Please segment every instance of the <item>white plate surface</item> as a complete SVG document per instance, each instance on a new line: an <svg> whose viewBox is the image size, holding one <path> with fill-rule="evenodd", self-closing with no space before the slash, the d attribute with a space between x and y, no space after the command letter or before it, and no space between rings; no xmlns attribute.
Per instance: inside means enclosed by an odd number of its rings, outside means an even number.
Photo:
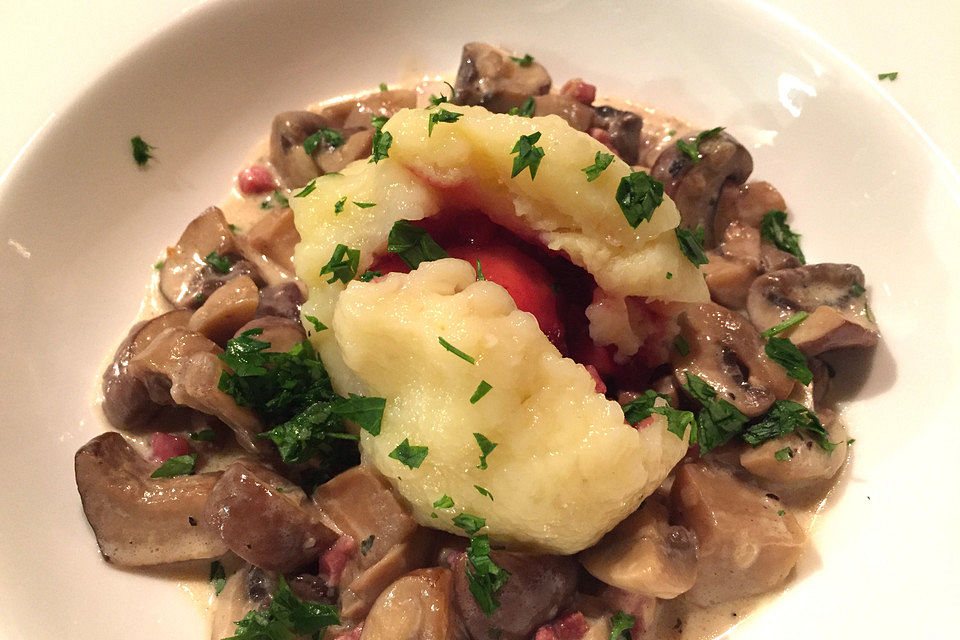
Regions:
<svg viewBox="0 0 960 640"><path fill-rule="evenodd" d="M117 63L44 128L0 184L1 279L0 460L0 638L203 638L203 612L171 582L107 567L98 556L73 484L72 458L76 449L102 429L92 402L100 366L135 314L155 257L202 208L221 199L248 148L265 134L273 114L317 99L432 73L454 72L462 42L480 38L534 54L558 82L580 75L599 85L601 91L652 104L706 126L725 125L753 151L756 178L770 180L785 194L810 261L850 261L863 267L885 340L863 364L841 360L848 419L856 438L853 468L820 526L794 586L774 604L736 628L737 638L806 638L951 637L942 620L960 598L960 559L955 491L960 481L952 435L960 424L951 406L960 383L960 346L954 326L960 310L960 286L954 266L960 229L959 184L938 153L873 81L809 35L753 4L674 2L486 2L470 10L452 4L420 2L323 3L308 0L265 3L251 0L212 2L192 10ZM144 172L130 160L127 140L137 133L158 147L158 160Z"/></svg>

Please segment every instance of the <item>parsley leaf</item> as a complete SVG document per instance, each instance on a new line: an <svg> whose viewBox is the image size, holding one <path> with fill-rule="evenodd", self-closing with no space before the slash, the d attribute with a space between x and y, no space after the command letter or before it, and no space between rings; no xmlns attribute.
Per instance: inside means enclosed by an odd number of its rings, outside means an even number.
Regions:
<svg viewBox="0 0 960 640"><path fill-rule="evenodd" d="M385 398L375 397L367 397L351 393L349 397L335 402L332 406L332 411L336 415L354 422L371 435L376 436L380 434L383 415L385 407Z"/></svg>
<svg viewBox="0 0 960 640"><path fill-rule="evenodd" d="M359 264L360 251L355 249L351 249L342 244L338 244L333 252L329 261L320 271L320 275L331 274L331 278L326 283L332 283L338 280L345 284L349 282L356 275Z"/></svg>
<svg viewBox="0 0 960 640"><path fill-rule="evenodd" d="M655 180L642 170L623 177L620 182L616 194L616 199L624 216L632 228L636 228L641 222L650 220L654 211L663 201L663 183Z"/></svg>
<svg viewBox="0 0 960 640"><path fill-rule="evenodd" d="M321 453L327 453L330 449L329 437L336 432L338 436L348 435L338 432L342 427L342 420L332 412L332 403L325 401L317 401L287 421L276 426L272 429L258 434L258 438L267 438L274 442L284 462L295 464L304 463Z"/></svg>
<svg viewBox="0 0 960 640"><path fill-rule="evenodd" d="M634 628L635 622L634 616L627 614L622 611L618 611L610 620L611 630L609 640L619 640L622 636L629 640L631 637L629 630Z"/></svg>
<svg viewBox="0 0 960 640"><path fill-rule="evenodd" d="M886 73L878 73L878 80L886 80L893 81L897 79L899 72L890 72Z"/></svg>
<svg viewBox="0 0 960 640"><path fill-rule="evenodd" d="M498 566L490 557L490 545L488 535L479 535L471 538L466 554L469 565L466 569L469 590L483 612L488 616L492 615L501 604L495 596L510 578L511 574L506 570Z"/></svg>
<svg viewBox="0 0 960 640"><path fill-rule="evenodd" d="M793 449L789 447L786 447L775 452L774 456L777 461L786 461L791 460L794 454Z"/></svg>
<svg viewBox="0 0 960 640"><path fill-rule="evenodd" d="M380 115L371 115L370 119L371 125L375 129L379 131L386 123L389 119L389 117Z"/></svg>
<svg viewBox="0 0 960 640"><path fill-rule="evenodd" d="M308 155L312 155L320 145L324 142L330 147L335 149L343 145L346 141L345 137L341 132L329 128L321 127L319 130L305 139L302 146Z"/></svg>
<svg viewBox="0 0 960 640"><path fill-rule="evenodd" d="M521 57L510 56L510 59L517 63L519 66L524 67L530 66L534 60L534 59L530 54L526 53Z"/></svg>
<svg viewBox="0 0 960 640"><path fill-rule="evenodd" d="M492 442L482 434L478 433L473 433L481 452L477 468L484 471L488 467L486 458L498 445L498 443Z"/></svg>
<svg viewBox="0 0 960 640"><path fill-rule="evenodd" d="M470 404L475 404L487 394L492 388L492 386L484 380L481 380L473 394L470 399Z"/></svg>
<svg viewBox="0 0 960 640"><path fill-rule="evenodd" d="M493 494L486 489L478 485L474 485L474 488L482 495L489 498L492 502L494 499Z"/></svg>
<svg viewBox="0 0 960 640"><path fill-rule="evenodd" d="M428 453L428 446L411 446L407 437L387 456L400 462L411 469L419 468L426 457Z"/></svg>
<svg viewBox="0 0 960 640"><path fill-rule="evenodd" d="M689 158L695 165L701 158L699 151L699 146L705 140L714 137L724 130L724 127L717 127L712 129L703 131L697 134L692 143L682 139L678 140L676 143L677 148Z"/></svg>
<svg viewBox="0 0 960 640"><path fill-rule="evenodd" d="M327 329L326 325L323 324L319 319L314 316L310 315L304 315L304 319L311 323L313 327L315 332L319 332Z"/></svg>
<svg viewBox="0 0 960 640"><path fill-rule="evenodd" d="M679 355L684 356L688 355L690 351L689 343L687 341L680 333L675 338L673 342L673 346Z"/></svg>
<svg viewBox="0 0 960 640"><path fill-rule="evenodd" d="M377 163L381 160L388 157L388 152L393 141L392 134L381 129L377 129L373 137L372 144L372 154L369 163Z"/></svg>
<svg viewBox="0 0 960 640"><path fill-rule="evenodd" d="M291 591L284 577L280 575L275 593L268 609L264 611L257 609L249 611L236 625L235 635L223 640L291 640L299 636L321 637L326 628L340 623L338 611L333 605L302 601Z"/></svg>
<svg viewBox="0 0 960 640"><path fill-rule="evenodd" d="M130 139L133 157L138 166L142 167L145 166L148 161L154 157L150 152L156 149L144 141L141 136L137 135Z"/></svg>
<svg viewBox="0 0 960 640"><path fill-rule="evenodd" d="M696 231L692 232L689 230L678 227L675 230L677 240L682 252L689 261L696 266L702 265L708 263L708 259L705 254L702 247L704 232L703 227L698 227Z"/></svg>
<svg viewBox="0 0 960 640"><path fill-rule="evenodd" d="M541 132L534 132L533 134L527 135L521 135L511 151L511 153L516 153L518 157L514 158L511 178L518 176L524 169L529 167L531 180L534 179L541 161L545 154L543 148L534 145L541 137Z"/></svg>
<svg viewBox="0 0 960 640"><path fill-rule="evenodd" d="M692 425L696 431L696 422L692 412L679 410L669 406L654 406L657 398L668 400L667 396L659 394L652 390L647 390L643 395L622 406L625 419L631 424L636 424L654 414L662 415L667 418L668 431L683 439L687 426Z"/></svg>
<svg viewBox="0 0 960 640"><path fill-rule="evenodd" d="M219 255L216 251L212 251L204 258L204 262L210 265L217 273L224 274L228 273L230 269L230 262L227 257Z"/></svg>
<svg viewBox="0 0 960 640"><path fill-rule="evenodd" d="M805 257L799 245L800 235L792 232L786 221L786 212L778 210L771 210L763 216L760 230L762 238L770 242L779 249L792 254L797 257L802 264L806 264Z"/></svg>
<svg viewBox="0 0 960 640"><path fill-rule="evenodd" d="M190 439L196 441L211 442L216 440L216 432L212 429L208 428L195 432L189 434Z"/></svg>
<svg viewBox="0 0 960 640"><path fill-rule="evenodd" d="M308 184L299 192L293 196L299 198L305 197L313 192L316 188L316 178Z"/></svg>
<svg viewBox="0 0 960 640"><path fill-rule="evenodd" d="M192 474L194 470L197 454L188 454L169 458L151 474L150 478L167 478Z"/></svg>
<svg viewBox="0 0 960 640"><path fill-rule="evenodd" d="M386 83L382 82L380 83L379 84L379 89L382 93L383 92L388 90L388 86Z"/></svg>
<svg viewBox="0 0 960 640"><path fill-rule="evenodd" d="M422 262L437 260L449 257L448 253L423 229L406 220L398 220L392 227L388 237L387 251L397 254L406 265L412 269L416 269Z"/></svg>
<svg viewBox="0 0 960 640"><path fill-rule="evenodd" d="M454 517L452 521L454 525L465 531L467 535L474 535L487 524L484 518L465 513L461 513Z"/></svg>
<svg viewBox="0 0 960 640"><path fill-rule="evenodd" d="M799 381L807 386L812 381L813 375L807 365L805 355L787 338L771 337L764 348L766 355L784 368L788 376Z"/></svg>
<svg viewBox="0 0 960 640"><path fill-rule="evenodd" d="M432 135L432 130L437 123L455 123L462 117L463 113L454 112L441 108L428 114L428 137Z"/></svg>
<svg viewBox="0 0 960 640"><path fill-rule="evenodd" d="M835 448L836 444L829 441L829 437L824 427L816 414L801 404L790 400L777 400L769 412L758 422L750 426L743 434L743 439L749 444L756 447L768 440L784 436L795 431L802 431L818 442L820 447L829 452Z"/></svg>
<svg viewBox="0 0 960 640"><path fill-rule="evenodd" d="M460 358L471 364L476 364L476 359L463 351L455 347L442 337L438 336L438 341L443 348Z"/></svg>
<svg viewBox="0 0 960 640"><path fill-rule="evenodd" d="M382 272L378 271L371 270L367 270L357 278L363 282L369 282L374 278L382 276Z"/></svg>
<svg viewBox="0 0 960 640"><path fill-rule="evenodd" d="M478 258L476 264L477 281L485 281L486 279L483 272L480 260Z"/></svg>
<svg viewBox="0 0 960 640"><path fill-rule="evenodd" d="M213 561L210 566L209 579L215 590L215 595L220 595L225 585L226 579L225 569L220 561Z"/></svg>
<svg viewBox="0 0 960 640"><path fill-rule="evenodd" d="M245 331L240 335L228 341L225 351L218 356L223 361L234 371L236 376L243 377L262 375L267 372L263 366L268 358L261 352L271 344L252 337L263 333L263 328L255 328Z"/></svg>
<svg viewBox="0 0 960 640"><path fill-rule="evenodd" d="M857 298L861 296L865 293L865 288L858 283L853 283L850 288L850 295Z"/></svg>
<svg viewBox="0 0 960 640"><path fill-rule="evenodd" d="M776 325L760 333L760 335L765 338L769 338L803 322L809 315L806 311L800 311Z"/></svg>
<svg viewBox="0 0 960 640"><path fill-rule="evenodd" d="M445 494L431 505L435 508L439 508L446 509L454 507L454 500Z"/></svg>
<svg viewBox="0 0 960 640"><path fill-rule="evenodd" d="M594 163L591 165L580 169L587 175L587 181L591 182L598 178L603 171L611 164L614 159L615 155L597 151L595 156Z"/></svg>
<svg viewBox="0 0 960 640"><path fill-rule="evenodd" d="M370 208L376 206L376 203L368 202L352 201L355 206L362 209Z"/></svg>
<svg viewBox="0 0 960 640"><path fill-rule="evenodd" d="M532 118L535 115L536 105L534 98L531 96L526 99L519 107L513 107L508 110L506 114L522 117Z"/></svg>
<svg viewBox="0 0 960 640"><path fill-rule="evenodd" d="M369 552L372 547L375 540L375 536L376 535L372 534L360 542L360 550L361 554L365 556Z"/></svg>
<svg viewBox="0 0 960 640"><path fill-rule="evenodd" d="M347 197L343 196L335 203L334 207L334 211L335 215L336 215L342 212L347 199Z"/></svg>
<svg viewBox="0 0 960 640"><path fill-rule="evenodd" d="M711 386L693 373L685 371L686 382L682 386L689 394L701 403L702 408L697 416L696 427L690 438L691 444L698 444L702 456L718 446L725 444L742 432L749 419L733 405L725 399L716 400L716 392Z"/></svg>
<svg viewBox="0 0 960 640"><path fill-rule="evenodd" d="M281 207L289 207L289 201L283 193L276 189L275 189L271 195L261 203L261 209L267 209L274 208L274 206Z"/></svg>

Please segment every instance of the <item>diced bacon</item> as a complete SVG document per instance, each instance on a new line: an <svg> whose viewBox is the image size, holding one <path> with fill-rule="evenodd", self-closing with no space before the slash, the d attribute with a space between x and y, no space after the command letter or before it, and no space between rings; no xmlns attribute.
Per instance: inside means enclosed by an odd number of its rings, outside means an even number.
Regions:
<svg viewBox="0 0 960 640"><path fill-rule="evenodd" d="M573 612L561 616L552 622L539 628L534 636L534 640L580 640L589 630L590 626L581 612Z"/></svg>
<svg viewBox="0 0 960 640"><path fill-rule="evenodd" d="M250 195L269 192L275 189L277 185L274 177L269 170L262 166L256 165L251 165L240 172L237 177L238 187L243 194Z"/></svg>
<svg viewBox="0 0 960 640"><path fill-rule="evenodd" d="M593 137L606 146L616 155L619 155L613 145L611 135L606 130L599 128L590 128L587 133L592 137Z"/></svg>
<svg viewBox="0 0 960 640"><path fill-rule="evenodd" d="M360 624L353 628L349 630L342 632L335 636L334 636L333 640L360 640L362 633L363 623L361 622Z"/></svg>
<svg viewBox="0 0 960 640"><path fill-rule="evenodd" d="M156 432L151 437L151 445L153 457L162 462L174 457L190 454L190 448L189 443L185 437L162 432Z"/></svg>
<svg viewBox="0 0 960 640"><path fill-rule="evenodd" d="M566 82L559 93L571 97L580 102L588 105L592 104L596 97L596 86L585 82L580 78L574 78Z"/></svg>
<svg viewBox="0 0 960 640"><path fill-rule="evenodd" d="M596 393L601 394L605 394L607 389L606 385L600 376L595 366L588 364L584 365L587 370L591 375L594 378L595 384Z"/></svg>
<svg viewBox="0 0 960 640"><path fill-rule="evenodd" d="M558 640L558 637L552 625L546 625L539 628L535 633L534 640Z"/></svg>
<svg viewBox="0 0 960 640"><path fill-rule="evenodd" d="M357 545L354 539L350 536L342 535L338 539L330 548L323 552L320 556L319 564L320 574L325 577L326 584L331 587L338 585L345 566L349 559L356 553Z"/></svg>

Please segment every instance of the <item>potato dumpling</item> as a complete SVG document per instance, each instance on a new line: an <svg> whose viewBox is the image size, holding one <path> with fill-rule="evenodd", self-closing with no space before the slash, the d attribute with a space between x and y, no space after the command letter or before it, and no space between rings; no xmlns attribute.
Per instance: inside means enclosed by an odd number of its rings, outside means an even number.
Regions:
<svg viewBox="0 0 960 640"><path fill-rule="evenodd" d="M473 265L453 258L423 264L410 274L395 273L369 283L351 282L337 299L330 326L344 362L368 394L388 399L379 436L361 432L362 455L397 487L421 524L464 535L452 519L462 512L485 518L485 531L496 544L569 555L591 545L639 505L662 481L688 448L686 441L669 432L661 415L639 431L626 424L620 405L595 392L595 382L583 366L563 357L540 330L534 317L519 310L503 287L488 281L477 281ZM428 446L428 453L418 468L410 468L389 455L404 439L412 446ZM482 470L476 432L497 443ZM470 398L483 380L493 388L473 405ZM442 346L440 337L475 360L474 365ZM453 499L455 507L444 509L431 506L445 494ZM482 495L477 486L489 492L494 499Z"/></svg>

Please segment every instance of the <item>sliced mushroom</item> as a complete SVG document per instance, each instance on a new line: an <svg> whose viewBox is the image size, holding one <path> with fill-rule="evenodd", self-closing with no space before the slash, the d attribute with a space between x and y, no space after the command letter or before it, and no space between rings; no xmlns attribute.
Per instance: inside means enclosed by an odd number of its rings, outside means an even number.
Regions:
<svg viewBox="0 0 960 640"><path fill-rule="evenodd" d="M302 291L296 282L288 282L277 285L269 285L260 289L259 294L259 303L256 313L256 317L277 316L291 319L299 322L300 316L300 308L305 299Z"/></svg>
<svg viewBox="0 0 960 640"><path fill-rule="evenodd" d="M627 164L634 165L639 161L639 153L643 120L639 114L629 111L620 110L610 106L595 107L591 127L605 130L610 136L610 141L617 153Z"/></svg>
<svg viewBox="0 0 960 640"><path fill-rule="evenodd" d="M746 181L753 169L753 161L746 148L724 130L699 142L699 158L696 162L674 144L667 147L657 158L650 175L664 183L664 190L675 202L681 215L681 227L692 230L702 225L705 232L705 246L711 248L718 242L714 227L714 218L722 187L728 182L740 184ZM685 140L691 145L695 144L695 136L690 136Z"/></svg>
<svg viewBox="0 0 960 640"><path fill-rule="evenodd" d="M417 100L416 90L394 89L385 91L379 91L368 94L357 100L344 102L346 109L341 108L342 128L371 128L371 117L375 116L389 118L404 108L415 108ZM321 113L325 115L332 116L339 105L335 105L324 109Z"/></svg>
<svg viewBox="0 0 960 640"><path fill-rule="evenodd" d="M235 336L238 336L251 329L262 329L262 333L256 336L258 340L269 343L270 346L265 349L266 352L288 352L296 345L307 339L300 322L285 317L271 316L264 316L253 320L238 329Z"/></svg>
<svg viewBox="0 0 960 640"><path fill-rule="evenodd" d="M210 207L188 225L181 236L176 246L168 248L160 271L159 288L164 297L178 308L196 308L220 286L231 279L245 275L257 279L257 274L252 264L240 259L236 240L221 210L216 207ZM213 252L229 260L229 272L222 273L204 259Z"/></svg>
<svg viewBox="0 0 960 640"><path fill-rule="evenodd" d="M213 292L192 316L186 326L189 330L198 332L221 346L226 344L239 328L254 318L259 302L259 293L256 284L248 276L241 276L225 284Z"/></svg>
<svg viewBox="0 0 960 640"><path fill-rule="evenodd" d="M219 380L226 366L217 356L223 351L214 343L198 333L179 327L172 327L164 330L150 341L146 347L132 358L128 366L132 374L143 381L153 400L161 404L175 404L187 406L220 419L233 430L240 445L251 452L264 452L268 448L255 436L263 430L263 424L251 409L238 406L233 399L218 388Z"/></svg>
<svg viewBox="0 0 960 640"><path fill-rule="evenodd" d="M766 592L782 583L798 560L805 536L796 520L775 497L741 481L728 472L700 461L684 463L677 468L671 495L672 514L675 520L694 531L699 543L698 573L694 585L685 595L692 603L705 606Z"/></svg>
<svg viewBox="0 0 960 640"><path fill-rule="evenodd" d="M482 42L472 42L464 45L460 65L455 83L456 96L453 102L464 105L479 105L497 113L504 113L515 107L520 107L527 98L547 94L551 86L551 79L545 68L534 60L524 66L511 59L511 53L505 50Z"/></svg>
<svg viewBox="0 0 960 640"><path fill-rule="evenodd" d="M588 131L594 119L594 109L590 106L583 103L567 95L549 93L535 98L535 116L558 115L570 124L570 126L579 131Z"/></svg>
<svg viewBox="0 0 960 640"><path fill-rule="evenodd" d="M106 560L124 566L149 566L189 560L214 558L225 553L226 548L218 537L198 524L206 501L219 477L219 472L154 479L150 477L157 465L144 459L117 432L108 432L96 437L81 448L75 456L76 482L86 517L94 532L102 554Z"/></svg>
<svg viewBox="0 0 960 640"><path fill-rule="evenodd" d="M728 308L737 310L744 309L750 285L760 271L744 261L729 257L716 250L709 250L707 254L709 262L700 266L710 294L711 300Z"/></svg>
<svg viewBox="0 0 960 640"><path fill-rule="evenodd" d="M697 570L697 541L693 533L684 527L670 525L666 507L653 498L648 498L639 510L623 521L595 545L579 554L580 563L595 577L607 584L634 593L641 593L665 599L671 599L690 589L695 582Z"/></svg>
<svg viewBox="0 0 960 640"><path fill-rule="evenodd" d="M686 356L674 351L672 363L675 377L680 384L686 382L686 371L696 375L709 384L717 393L717 398L727 400L748 417L754 417L763 413L778 399L785 399L790 393L794 384L782 366L772 361L764 352L764 342L757 331L745 317L714 303L707 303L699 305L690 305L679 317L681 334L690 347Z"/></svg>
<svg viewBox="0 0 960 640"><path fill-rule="evenodd" d="M300 242L300 236L296 228L292 209L286 208L272 210L264 216L245 233L244 237L251 247L279 265L286 270L293 271L293 255L296 244Z"/></svg>
<svg viewBox="0 0 960 640"><path fill-rule="evenodd" d="M372 145L374 130L369 127L344 131L345 141L342 145L326 149L322 149L314 153L314 157L318 166L323 174L338 172L353 161L370 156L372 152Z"/></svg>
<svg viewBox="0 0 960 640"><path fill-rule="evenodd" d="M211 640L220 640L233 636L237 631L236 622L242 619L248 612L256 610L263 611L268 608L277 585L276 575L251 565L247 564L228 577L221 593L214 600L212 617Z"/></svg>
<svg viewBox="0 0 960 640"><path fill-rule="evenodd" d="M305 140L322 128L331 128L332 124L328 119L316 113L304 110L283 112L275 116L271 128L269 160L285 185L292 189L301 188L320 174L319 168L311 155L307 153L303 146Z"/></svg>
<svg viewBox="0 0 960 640"><path fill-rule="evenodd" d="M762 181L756 181L746 184L726 183L720 193L714 224L715 233L718 238L722 237L729 226L735 224L759 230L764 215L773 210L786 210L786 204L781 194L769 183Z"/></svg>
<svg viewBox="0 0 960 640"><path fill-rule="evenodd" d="M452 605L452 575L449 569L435 567L414 571L396 580L378 597L363 625L361 640L455 640L456 623Z"/></svg>
<svg viewBox="0 0 960 640"><path fill-rule="evenodd" d="M470 590L466 570L470 566L466 554L460 554L453 562L456 606L465 629L472 640L489 640L491 632L502 640L527 640L537 627L555 618L570 602L575 592L578 575L577 563L572 557L539 555L501 551L494 551L489 555L497 565L510 573L510 578L495 596L501 604L489 617L481 610Z"/></svg>
<svg viewBox="0 0 960 640"><path fill-rule="evenodd" d="M321 549L326 548L336 539L336 534L321 522L320 515L301 489L270 469L255 463L241 460L230 465L216 484L205 507L205 522L218 533L227 547L246 561L263 569L284 572L292 571L316 560Z"/></svg>
<svg viewBox="0 0 960 640"><path fill-rule="evenodd" d="M129 367L130 360L139 352L158 334L168 327L186 325L192 314L187 310L175 310L136 325L130 331L127 337L117 350L113 360L104 373L102 379L102 389L104 397L102 407L109 422L117 428L133 429L156 428L155 421L163 408L152 400L144 383L130 372Z"/></svg>
<svg viewBox="0 0 960 640"><path fill-rule="evenodd" d="M805 488L828 481L836 475L846 460L848 447L846 429L831 411L828 416L825 412L821 417L830 442L836 445L832 451L826 451L806 433L793 433L767 441L755 448L744 444L739 460L741 465L752 474L770 483L772 489L782 486L789 488ZM776 453L788 448L791 454L782 460L778 459Z"/></svg>
<svg viewBox="0 0 960 640"><path fill-rule="evenodd" d="M648 638L646 633L654 628L658 611L658 599L650 595L628 592L605 584L602 589L594 596L577 595L575 603L586 614L595 616L600 612L606 613L605 619L609 620L610 613L620 611L634 617L634 627L630 630L631 638L638 640ZM606 636L602 636L603 640L609 640L609 630ZM586 635L582 640L588 640Z"/></svg>
<svg viewBox="0 0 960 640"><path fill-rule="evenodd" d="M784 334L808 356L843 347L867 347L876 344L880 333L868 310L862 271L856 265L823 263L770 272L756 279L749 290L747 309L753 323L762 331L776 325L800 311L807 311L810 315L804 321Z"/></svg>

